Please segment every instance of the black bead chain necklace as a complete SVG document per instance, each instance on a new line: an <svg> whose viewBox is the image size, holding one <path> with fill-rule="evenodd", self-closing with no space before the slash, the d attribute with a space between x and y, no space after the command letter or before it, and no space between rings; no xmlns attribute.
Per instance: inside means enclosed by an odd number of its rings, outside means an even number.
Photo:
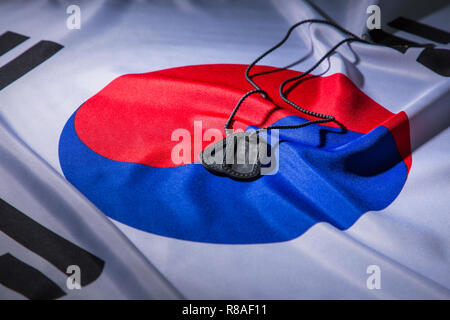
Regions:
<svg viewBox="0 0 450 320"><path fill-rule="evenodd" d="M369 42L357 36L338 25L330 21L317 19L302 20L291 27L281 41L254 60L247 68L245 74L246 79L255 89L248 92L240 98L230 115L225 125L226 138L210 146L200 153L199 157L203 166L210 171L216 174L227 176L234 179L243 180L253 180L261 175L261 163L268 159L262 159L267 153L268 144L257 133L274 129L296 129L308 126L314 124L332 122L336 120L334 116L319 113L304 109L286 97L284 88L288 84L294 81L300 80L308 75L314 70L342 44L355 41L365 43ZM251 132L228 133L231 131L231 124L238 110L244 101L251 95L258 93L265 99L271 101L269 95L252 80L250 73L251 69L262 59L285 43L294 29L306 23L314 23L325 24L333 27L350 37L340 41L325 54L309 69L300 75L288 79L282 82L279 88L279 94L282 100L300 112L319 119L309 121L296 125L279 125L265 127Z"/></svg>

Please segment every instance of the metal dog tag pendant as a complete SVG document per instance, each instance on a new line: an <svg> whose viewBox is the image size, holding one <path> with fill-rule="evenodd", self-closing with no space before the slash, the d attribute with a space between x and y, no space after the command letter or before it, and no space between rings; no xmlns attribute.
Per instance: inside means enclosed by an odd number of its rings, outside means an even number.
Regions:
<svg viewBox="0 0 450 320"><path fill-rule="evenodd" d="M229 135L224 139L210 146L200 153L199 157L203 166L207 169L215 173L228 176L237 179L252 179L261 175L261 160L267 153L267 143L255 132L239 132Z"/></svg>

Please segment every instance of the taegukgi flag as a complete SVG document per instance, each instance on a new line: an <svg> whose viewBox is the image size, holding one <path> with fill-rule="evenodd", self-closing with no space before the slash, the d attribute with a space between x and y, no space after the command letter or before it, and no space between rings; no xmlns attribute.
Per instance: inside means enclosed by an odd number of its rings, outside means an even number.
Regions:
<svg viewBox="0 0 450 320"><path fill-rule="evenodd" d="M154 298L223 299L386 298L450 298L449 148L450 135L449 24L450 6L439 3L372 1L260 1L117 1L103 2L37 1L0 3L0 235L0 297L5 299ZM254 88L245 78L247 65L282 39L292 24L305 19L326 19L370 42L344 43L309 75L287 90L289 100L311 112L332 115L336 121L264 133L273 158L267 173L246 181L208 171L199 161L199 153L225 137L224 126L239 99ZM288 79L302 75L347 35L336 27L310 22L295 29L288 42L252 67L252 79L271 99L254 93L245 100L231 123L234 130L244 132L271 126L298 126L314 118L293 108L279 94L279 86Z"/></svg>

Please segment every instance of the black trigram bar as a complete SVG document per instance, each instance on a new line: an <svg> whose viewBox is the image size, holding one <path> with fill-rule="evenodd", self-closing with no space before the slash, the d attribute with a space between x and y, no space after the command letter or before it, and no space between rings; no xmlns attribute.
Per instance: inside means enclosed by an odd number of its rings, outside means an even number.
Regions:
<svg viewBox="0 0 450 320"><path fill-rule="evenodd" d="M78 265L81 270L81 285L85 286L96 280L100 275L104 267L104 261L94 255L72 243L46 228L24 214L1 199L0 200L0 230L23 246L37 254L52 264L62 272L65 273L69 265Z"/></svg>
<svg viewBox="0 0 450 320"><path fill-rule="evenodd" d="M369 31L369 34L373 42L391 47L403 53L405 53L409 47L422 47L426 46L426 45L407 40L400 37L395 36L380 29L374 29Z"/></svg>
<svg viewBox="0 0 450 320"><path fill-rule="evenodd" d="M446 44L450 42L450 33L446 31L411 20L403 17L400 17L388 23L388 25L392 27L421 37L439 43Z"/></svg>
<svg viewBox="0 0 450 320"><path fill-rule="evenodd" d="M30 38L29 37L9 31L7 31L0 36L0 56L12 49L26 40Z"/></svg>
<svg viewBox="0 0 450 320"><path fill-rule="evenodd" d="M59 298L65 295L65 293L60 287L38 270L21 261L12 255L8 253L7 254L0 256L0 283L6 287L19 293L31 300L40 300L44 299L46 300Z"/></svg>
<svg viewBox="0 0 450 320"><path fill-rule="evenodd" d="M57 43L50 41L41 41L33 46L16 58L0 68L0 90L4 88L31 70L49 58L64 47Z"/></svg>
<svg viewBox="0 0 450 320"><path fill-rule="evenodd" d="M446 77L450 77L450 50L446 49L427 48L423 50L417 59L418 62L422 64L428 68L441 75Z"/></svg>

